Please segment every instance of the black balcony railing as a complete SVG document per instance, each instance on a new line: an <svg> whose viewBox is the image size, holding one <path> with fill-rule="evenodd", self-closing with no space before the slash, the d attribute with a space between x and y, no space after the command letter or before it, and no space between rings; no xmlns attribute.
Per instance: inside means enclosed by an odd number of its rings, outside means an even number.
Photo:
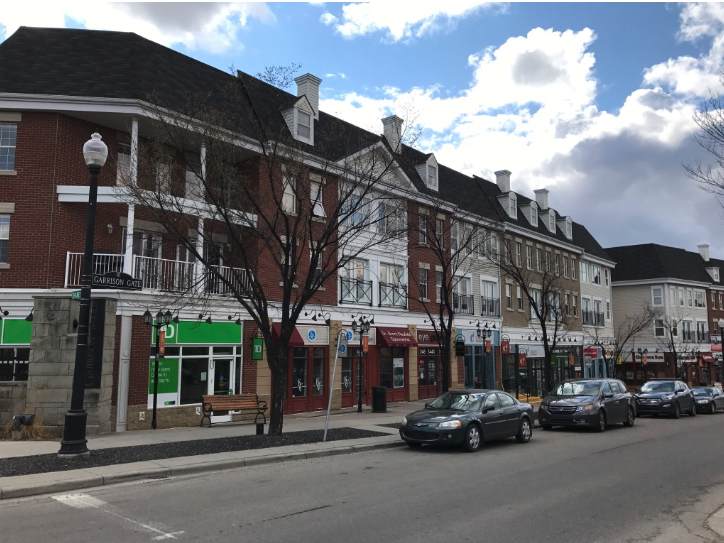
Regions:
<svg viewBox="0 0 724 543"><path fill-rule="evenodd" d="M407 290L405 285L391 284L380 282L379 285L379 306L384 307L398 307L405 308L407 303Z"/></svg>
<svg viewBox="0 0 724 543"><path fill-rule="evenodd" d="M340 303L355 303L368 305L372 306L372 281L360 279L344 277L341 277L341 292Z"/></svg>
<svg viewBox="0 0 724 543"><path fill-rule="evenodd" d="M481 316L500 317L500 303L499 299L483 297L481 297Z"/></svg>
<svg viewBox="0 0 724 543"><path fill-rule="evenodd" d="M474 311L474 297L470 295L465 295L453 294L453 309L456 313L467 314L473 315Z"/></svg>
<svg viewBox="0 0 724 543"><path fill-rule="evenodd" d="M590 310L585 310L581 312L584 325L597 326L605 326L605 321L604 316L602 312L597 312Z"/></svg>

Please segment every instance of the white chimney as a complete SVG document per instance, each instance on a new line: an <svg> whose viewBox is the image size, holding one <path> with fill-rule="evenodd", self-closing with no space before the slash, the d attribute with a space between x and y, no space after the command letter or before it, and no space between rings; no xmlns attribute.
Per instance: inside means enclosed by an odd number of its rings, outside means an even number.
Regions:
<svg viewBox="0 0 724 543"><path fill-rule="evenodd" d="M511 172L508 170L501 170L495 172L496 180L497 184L501 191L501 192L506 193L510 192L510 180Z"/></svg>
<svg viewBox="0 0 724 543"><path fill-rule="evenodd" d="M319 121L319 87L322 79L308 73L295 78L295 82L297 83L297 97L306 96L314 112L314 118Z"/></svg>
<svg viewBox="0 0 724 543"><path fill-rule="evenodd" d="M549 192L548 189L538 189L534 191L536 198L536 202L539 208L544 210L549 208L548 200L548 196Z"/></svg>
<svg viewBox="0 0 724 543"><path fill-rule="evenodd" d="M701 244L697 246L700 254L702 258L705 262L708 262L710 258L709 255L709 249L710 245L708 244Z"/></svg>
<svg viewBox="0 0 724 543"><path fill-rule="evenodd" d="M384 136L394 152L398 154L401 150L401 143L403 119L395 115L391 115L382 119Z"/></svg>

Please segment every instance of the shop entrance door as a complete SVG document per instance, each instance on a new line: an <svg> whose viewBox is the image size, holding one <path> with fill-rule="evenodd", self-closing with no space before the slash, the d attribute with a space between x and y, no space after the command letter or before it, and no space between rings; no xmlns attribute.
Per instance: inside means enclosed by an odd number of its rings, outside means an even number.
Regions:
<svg viewBox="0 0 724 543"><path fill-rule="evenodd" d="M209 362L209 366L208 389L207 394L212 395L221 395L234 394L233 385L235 381L235 377L234 373L235 369L232 358L211 358ZM220 422L226 422L231 421L231 413L227 411L216 411L211 418L211 423Z"/></svg>
<svg viewBox="0 0 724 543"><path fill-rule="evenodd" d="M368 398L365 392L369 381L369 371L370 361L369 356L364 356L362 361L363 367L362 375L358 372L360 363L359 354L360 348L348 348L349 356L342 358L341 387L342 394L341 403L342 408L352 407L358 404L360 384L360 377L362 377L362 403L366 405Z"/></svg>
<svg viewBox="0 0 724 543"><path fill-rule="evenodd" d="M291 382L289 383L288 412L295 413L323 410L327 405L325 399L328 393L326 389L326 349L322 347L308 347L293 347L292 352L290 374Z"/></svg>
<svg viewBox="0 0 724 543"><path fill-rule="evenodd" d="M418 365L418 399L425 399L434 398L439 395L439 361L438 348L433 348L419 347L418 352L419 356Z"/></svg>

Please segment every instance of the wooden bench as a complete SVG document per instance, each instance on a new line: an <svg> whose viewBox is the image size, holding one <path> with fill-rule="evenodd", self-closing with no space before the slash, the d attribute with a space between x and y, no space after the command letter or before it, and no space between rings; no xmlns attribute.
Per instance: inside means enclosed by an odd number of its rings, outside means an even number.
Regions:
<svg viewBox="0 0 724 543"><path fill-rule="evenodd" d="M203 419L209 418L209 428L212 425L210 417L213 411L250 411L256 413L255 420L256 424L258 421L258 417L262 415L264 424L266 424L266 419L265 412L268 408L266 402L259 399L257 395L251 394L245 394L241 395L202 395L203 411L203 416L199 425L203 427Z"/></svg>

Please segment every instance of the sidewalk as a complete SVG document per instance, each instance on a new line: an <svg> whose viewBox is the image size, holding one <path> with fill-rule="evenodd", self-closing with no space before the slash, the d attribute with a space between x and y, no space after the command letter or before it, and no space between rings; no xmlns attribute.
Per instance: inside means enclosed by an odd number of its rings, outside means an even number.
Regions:
<svg viewBox="0 0 724 543"><path fill-rule="evenodd" d="M329 429L347 427L389 434L385 436L288 446L174 458L83 469L10 477L0 477L0 500L107 485L136 480L159 478L228 469L261 464L344 454L405 445L396 429L378 425L383 424L399 423L404 415L424 407L424 401L389 403L386 413L373 413L368 407L358 414L355 408L332 412L329 422ZM252 435L256 433L256 425L248 423L225 423L206 428L181 428L127 432L88 437L88 449L93 450L111 448ZM0 441L0 458L5 458L58 453L59 441ZM284 433L324 429L325 411L284 416Z"/></svg>

